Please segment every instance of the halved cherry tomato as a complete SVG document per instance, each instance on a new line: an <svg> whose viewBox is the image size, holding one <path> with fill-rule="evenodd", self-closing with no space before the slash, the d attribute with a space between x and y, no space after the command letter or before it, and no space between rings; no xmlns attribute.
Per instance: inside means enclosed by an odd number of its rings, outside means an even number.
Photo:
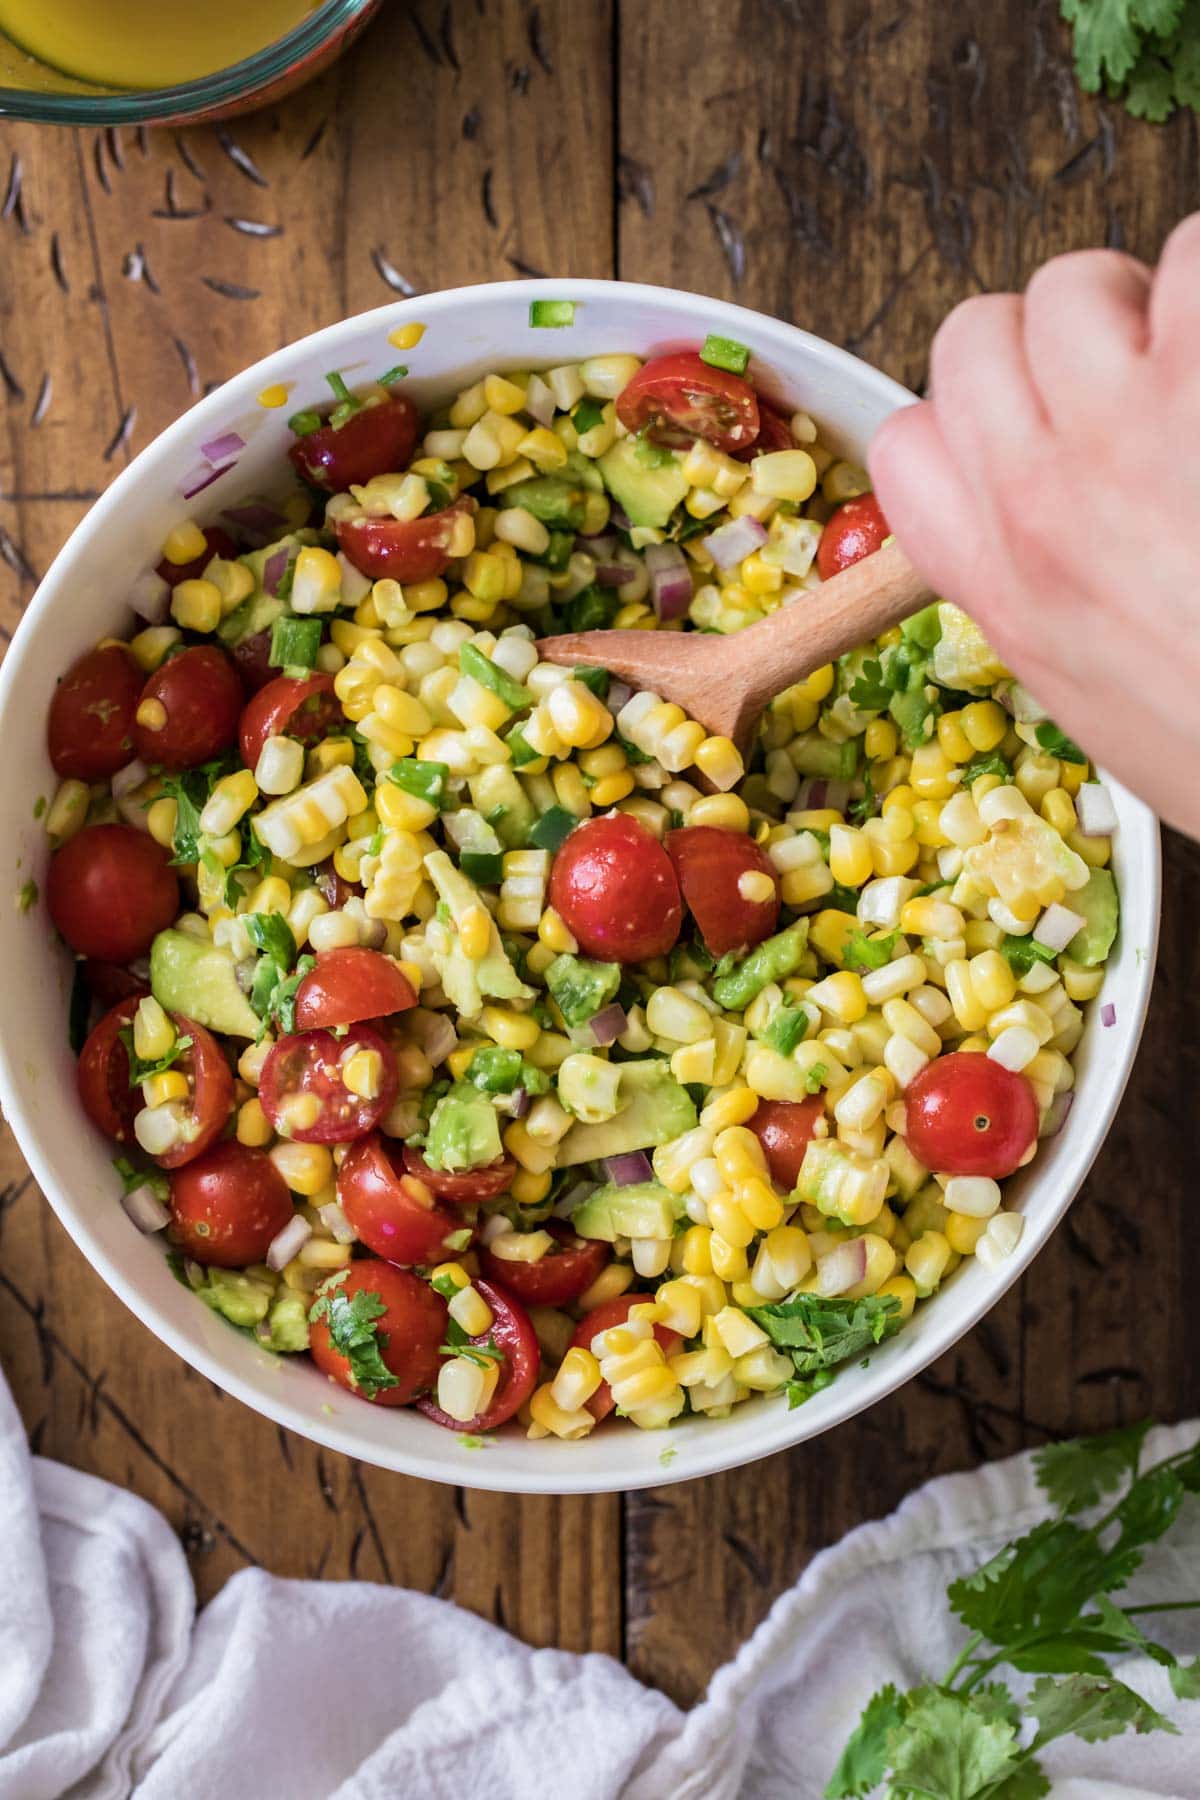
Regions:
<svg viewBox="0 0 1200 1800"><path fill-rule="evenodd" d="M1013 1173L1037 1138L1038 1106L1029 1080L980 1053L956 1052L927 1064L905 1091L905 1135L911 1152L928 1168L943 1174L1001 1178Z"/></svg>
<svg viewBox="0 0 1200 1800"><path fill-rule="evenodd" d="M471 1343L484 1347L494 1346L503 1352L498 1382L486 1411L467 1422L456 1421L440 1410L432 1399L419 1401L418 1408L424 1415L442 1426L460 1433L480 1433L494 1429L514 1416L535 1387L540 1367L540 1350L534 1327L521 1303L510 1294L490 1282L479 1280L474 1285L493 1313L493 1323L489 1330L471 1339Z"/></svg>
<svg viewBox="0 0 1200 1800"><path fill-rule="evenodd" d="M654 1295L634 1292L624 1294L604 1303L588 1312L576 1327L571 1340L571 1346L590 1349L595 1335L625 1323L632 1308L637 1305L652 1303ZM598 1422L611 1414L615 1404L609 1384L603 1381L600 1386L585 1404ZM678 1333L656 1323L654 1334L666 1357L675 1354L682 1340Z"/></svg>
<svg viewBox="0 0 1200 1800"><path fill-rule="evenodd" d="M417 583L442 576L449 563L458 520L475 511L476 503L471 497L461 497L444 510L406 522L389 518L366 517L337 520L336 529L339 546L351 563L362 573L374 579L390 578L402 583Z"/></svg>
<svg viewBox="0 0 1200 1800"><path fill-rule="evenodd" d="M214 645L202 645L185 650L165 662L146 681L139 704L156 699L166 711L166 722L158 728L135 721L133 729L136 751L147 762L161 764L171 770L190 768L217 756L235 742L243 700L242 684L229 657Z"/></svg>
<svg viewBox="0 0 1200 1800"><path fill-rule="evenodd" d="M251 696L277 677L279 669L269 661L272 631L266 630L252 634L231 646L230 652L247 695Z"/></svg>
<svg viewBox="0 0 1200 1800"><path fill-rule="evenodd" d="M155 935L172 923L179 911L179 885L166 851L144 832L122 823L87 826L64 844L50 860L46 886L47 906L53 923L71 947L84 956L114 963L127 963L148 951Z"/></svg>
<svg viewBox="0 0 1200 1800"><path fill-rule="evenodd" d="M263 1260L274 1238L288 1225L295 1212L286 1183L265 1152L232 1139L212 1146L205 1154L174 1170L170 1180L171 1235L189 1257L204 1265L238 1269Z"/></svg>
<svg viewBox="0 0 1200 1800"><path fill-rule="evenodd" d="M578 1238L563 1221L550 1220L545 1227L557 1246L536 1262L511 1261L498 1256L486 1244L479 1249L480 1263L486 1278L502 1285L526 1306L565 1306L585 1292L610 1260L611 1247L602 1241Z"/></svg>
<svg viewBox="0 0 1200 1800"><path fill-rule="evenodd" d="M133 1121L142 1104L140 1090L130 1086L128 1053L119 1035L122 1029L130 1027L138 1005L138 998L131 996L120 1001L98 1022L84 1043L77 1067L77 1081L81 1102L90 1120L105 1136L118 1143L134 1142Z"/></svg>
<svg viewBox="0 0 1200 1800"><path fill-rule="evenodd" d="M332 1144L353 1142L373 1131L392 1104L399 1086L395 1056L386 1041L367 1025L358 1024L339 1039L323 1029L283 1036L270 1050L260 1076L259 1099L271 1124L281 1135L303 1142ZM370 1100L354 1093L344 1083L343 1070L352 1053L373 1049L380 1058L378 1093ZM290 1104L301 1096L315 1096L321 1109L314 1123L300 1126L289 1120Z"/></svg>
<svg viewBox="0 0 1200 1800"><path fill-rule="evenodd" d="M116 964L89 958L84 961L83 968L84 979L93 998L104 1007L112 1007L128 997L142 997L150 992L148 981L127 968Z"/></svg>
<svg viewBox="0 0 1200 1800"><path fill-rule="evenodd" d="M681 827L667 834L664 845L676 872L684 901L695 918L706 948L716 957L760 942L775 931L780 909L779 877L768 857L746 834L709 826ZM765 900L746 899L739 889L742 878L749 874L766 876L771 881L771 893Z"/></svg>
<svg viewBox="0 0 1200 1800"><path fill-rule="evenodd" d="M630 433L646 432L655 441L682 448L700 436L728 453L753 445L760 428L759 404L753 388L737 375L705 364L697 352L681 352L647 361L626 386L616 401L617 417Z"/></svg>
<svg viewBox="0 0 1200 1800"><path fill-rule="evenodd" d="M761 1100L747 1125L762 1145L772 1180L789 1194L795 1189L808 1144L823 1113L823 1101L819 1095L799 1102Z"/></svg>
<svg viewBox="0 0 1200 1800"><path fill-rule="evenodd" d="M435 1204L430 1205L408 1172L397 1165L401 1146L375 1133L350 1147L336 1176L338 1199L351 1225L368 1248L391 1262L410 1265L436 1263L453 1254L445 1240L466 1227L461 1216Z"/></svg>
<svg viewBox="0 0 1200 1800"><path fill-rule="evenodd" d="M789 421L760 395L757 395L760 419L759 434L751 447L735 453L738 460L746 460L753 456L796 448L796 442L792 434Z"/></svg>
<svg viewBox="0 0 1200 1800"><path fill-rule="evenodd" d="M890 533L890 528L873 493L846 502L833 513L823 529L817 549L817 566L822 579L827 579L880 548Z"/></svg>
<svg viewBox="0 0 1200 1800"><path fill-rule="evenodd" d="M376 950L348 946L320 953L312 970L304 978L296 992L295 1019L298 1030L346 1025L369 1019L378 1019L416 1007L417 995L394 961Z"/></svg>
<svg viewBox="0 0 1200 1800"><path fill-rule="evenodd" d="M48 746L51 763L59 776L91 782L110 777L134 759L133 724L145 677L131 654L123 646L111 645L91 651L75 663L55 688L48 711Z"/></svg>
<svg viewBox="0 0 1200 1800"><path fill-rule="evenodd" d="M232 559L238 557L238 547L228 533L218 526L203 531L206 547L200 556L185 564L173 564L164 557L157 566L156 572L172 589L185 580L200 578L214 555L226 559Z"/></svg>
<svg viewBox="0 0 1200 1800"><path fill-rule="evenodd" d="M404 395L392 395L389 399L359 408L342 425L323 424L319 429L295 440L288 450L289 459L305 481L332 492L343 492L353 484L364 484L376 475L406 471L421 427L421 419L416 407Z"/></svg>
<svg viewBox="0 0 1200 1800"><path fill-rule="evenodd" d="M188 1164L199 1157L223 1131L234 1108L235 1094L232 1072L217 1039L205 1028L181 1014L171 1014L178 1035L190 1037L191 1044L173 1065L188 1078L190 1093L188 1134L185 1142L154 1158L163 1168L173 1169Z"/></svg>
<svg viewBox="0 0 1200 1800"><path fill-rule="evenodd" d="M404 1406L435 1386L442 1359L439 1352L447 1331L447 1303L428 1284L406 1270L396 1268L384 1261L354 1261L346 1278L322 1289L317 1298L328 1297L332 1304L339 1295L351 1302L358 1293L377 1295L385 1307L373 1322L381 1359L398 1384L366 1395L357 1382L349 1359L336 1348L328 1316L312 1320L310 1349L314 1362L329 1377L358 1396L384 1406Z"/></svg>
<svg viewBox="0 0 1200 1800"><path fill-rule="evenodd" d="M629 816L617 814L590 819L571 832L553 859L549 900L577 940L585 956L618 963L640 962L668 953L677 940L682 920L682 905L677 875L665 850L645 827Z"/></svg>
<svg viewBox="0 0 1200 1800"><path fill-rule="evenodd" d="M403 1154L405 1169L422 1182L436 1195L459 1205L472 1205L494 1199L509 1189L516 1172L516 1160L506 1155L491 1163L467 1170L455 1172L436 1169L430 1166L416 1149L405 1146Z"/></svg>
<svg viewBox="0 0 1200 1800"><path fill-rule="evenodd" d="M306 744L316 742L344 725L344 718L331 675L318 672L306 677L277 676L259 689L242 710L238 732L243 763L251 770L255 769L264 744L270 736L292 736Z"/></svg>

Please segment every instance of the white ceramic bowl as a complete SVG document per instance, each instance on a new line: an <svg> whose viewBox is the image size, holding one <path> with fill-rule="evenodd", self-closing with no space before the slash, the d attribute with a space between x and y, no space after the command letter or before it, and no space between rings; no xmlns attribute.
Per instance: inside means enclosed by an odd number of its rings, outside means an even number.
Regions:
<svg viewBox="0 0 1200 1800"><path fill-rule="evenodd" d="M1094 1006L1077 1058L1077 1098L1063 1130L1010 1189L1028 1222L1018 1250L998 1274L969 1262L898 1336L794 1412L778 1399L747 1402L725 1421L691 1420L663 1434L607 1427L581 1443L529 1442L517 1431L475 1450L413 1411L369 1406L329 1383L306 1360L280 1359L262 1352L196 1301L170 1274L160 1240L139 1235L119 1206L110 1152L78 1107L66 1025L69 960L53 941L44 911L0 903L0 1096L24 1155L67 1230L116 1293L157 1335L213 1381L273 1420L333 1449L394 1470L444 1482L512 1491L575 1492L629 1489L697 1476L750 1461L826 1431L907 1381L978 1321L1033 1258L1069 1206L1113 1119L1142 1029L1154 961L1159 899L1159 845L1155 818L1141 803L1110 781L1120 823L1113 860L1122 895L1123 927L1101 999L1115 1008L1116 1024L1104 1030ZM628 284L569 280L501 283L403 301L329 327L265 359L200 402L143 451L96 504L52 565L17 632L0 674L0 733L8 772L0 792L0 836L13 889L43 872L47 847L32 806L55 786L45 750L45 715L56 679L98 636L127 630L129 584L156 559L167 529L190 513L208 519L253 492L277 488L291 410L328 399L323 371L340 368L353 386L395 362L388 331L409 320L428 326L418 348L402 354L412 373L405 389L421 403L440 399L491 367L543 366L621 349L645 355L698 343L710 329L748 344L778 398L811 411L842 449L861 458L879 421L912 397L890 379L845 352L784 323L692 294ZM179 482L199 461L199 447L231 428L248 440L242 460L190 506L180 501ZM565 330L530 329L531 300L575 298L575 323ZM275 382L288 384L290 405L270 412L257 404L258 393Z"/></svg>

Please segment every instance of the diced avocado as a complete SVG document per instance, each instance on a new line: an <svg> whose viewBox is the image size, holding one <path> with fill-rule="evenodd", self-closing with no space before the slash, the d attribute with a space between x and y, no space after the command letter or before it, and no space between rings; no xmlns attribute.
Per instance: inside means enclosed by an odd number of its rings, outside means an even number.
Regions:
<svg viewBox="0 0 1200 1800"><path fill-rule="evenodd" d="M622 1186L610 1185L597 1190L587 1198L571 1217L571 1227L578 1236L612 1243L619 1237L666 1239L673 1237L676 1221L684 1215L684 1201L654 1180Z"/></svg>
<svg viewBox="0 0 1200 1800"><path fill-rule="evenodd" d="M664 1144L696 1126L696 1109L685 1089L674 1079L665 1060L653 1058L619 1064L621 1112L599 1125L580 1122L572 1127L559 1144L558 1165L564 1167Z"/></svg>
<svg viewBox="0 0 1200 1800"><path fill-rule="evenodd" d="M469 787L474 806L498 836L506 849L524 848L537 815L527 794L511 768L505 764L491 764L469 778Z"/></svg>
<svg viewBox="0 0 1200 1800"><path fill-rule="evenodd" d="M585 520L586 492L584 485L578 479L568 479L561 475L543 475L527 479L504 489L499 497L500 507L521 506L547 525L566 527L578 532Z"/></svg>
<svg viewBox="0 0 1200 1800"><path fill-rule="evenodd" d="M855 772L857 753L853 742L836 743L814 730L797 737L789 747L788 754L798 772L803 776L822 777L828 779L851 779Z"/></svg>
<svg viewBox="0 0 1200 1800"><path fill-rule="evenodd" d="M1090 873L1087 883L1067 896L1066 905L1086 919L1086 923L1068 945L1065 953L1068 958L1085 967L1091 967L1101 963L1108 957L1116 937L1119 923L1119 899L1115 880L1108 868L1093 868Z"/></svg>
<svg viewBox="0 0 1200 1800"><path fill-rule="evenodd" d="M726 1011L743 1011L771 982L781 982L798 969L807 948L809 919L803 916L781 932L760 942L727 974L718 978L713 985L713 998Z"/></svg>
<svg viewBox="0 0 1200 1800"><path fill-rule="evenodd" d="M621 970L618 964L597 962L563 952L546 968L545 977L549 991L569 1027L581 1026L607 1005L614 1000L620 986Z"/></svg>
<svg viewBox="0 0 1200 1800"><path fill-rule="evenodd" d="M460 1171L497 1161L503 1153L496 1111L488 1098L470 1083L459 1083L436 1103L430 1119L424 1156L431 1167L449 1171Z"/></svg>
<svg viewBox="0 0 1200 1800"><path fill-rule="evenodd" d="M475 960L460 956L468 971L458 971L469 994L473 985L475 993L502 999L534 999L534 991L521 981L504 949L496 926L492 922L488 946L483 957ZM478 891L466 875L456 868L444 851L430 852L424 859L426 869L441 899L449 908L456 926L460 926L467 913L483 906ZM473 1009L451 994L460 1011L472 1016L480 1010L477 1004ZM447 974L443 969L443 986Z"/></svg>
<svg viewBox="0 0 1200 1800"><path fill-rule="evenodd" d="M219 625L217 635L223 643L232 647L255 635L270 629L287 610L285 600L257 592L238 605Z"/></svg>
<svg viewBox="0 0 1200 1800"><path fill-rule="evenodd" d="M312 1297L303 1293L284 1288L271 1306L268 1318L271 1336L269 1348L281 1353L296 1353L308 1350L310 1339L308 1312Z"/></svg>
<svg viewBox="0 0 1200 1800"><path fill-rule="evenodd" d="M231 1324L246 1329L252 1328L267 1317L274 1286L239 1271L210 1267L205 1285L197 1290L201 1299L213 1310L225 1317Z"/></svg>
<svg viewBox="0 0 1200 1800"><path fill-rule="evenodd" d="M989 687L1010 673L987 643L979 629L968 616L949 603L939 602L938 607L940 635L932 656L932 675L939 684L958 689L980 689Z"/></svg>
<svg viewBox="0 0 1200 1800"><path fill-rule="evenodd" d="M565 1058L558 1071L557 1080L558 1096L561 1104L583 1122L595 1124L610 1120L621 1109L620 1086L620 1066L588 1052L575 1052Z"/></svg>
<svg viewBox="0 0 1200 1800"><path fill-rule="evenodd" d="M682 470L682 458L668 453L661 462L650 463L639 458L636 438L628 437L616 442L599 460L599 468L609 492L622 508L633 526L665 528L675 509L687 496L688 484Z"/></svg>
<svg viewBox="0 0 1200 1800"><path fill-rule="evenodd" d="M903 621L900 627L902 634L926 650L932 650L940 639L942 626L937 604L933 603Z"/></svg>
<svg viewBox="0 0 1200 1800"><path fill-rule="evenodd" d="M153 995L167 1011L180 1013L213 1031L256 1040L263 1026L238 983L235 960L229 950L170 928L155 936L150 954L150 978Z"/></svg>

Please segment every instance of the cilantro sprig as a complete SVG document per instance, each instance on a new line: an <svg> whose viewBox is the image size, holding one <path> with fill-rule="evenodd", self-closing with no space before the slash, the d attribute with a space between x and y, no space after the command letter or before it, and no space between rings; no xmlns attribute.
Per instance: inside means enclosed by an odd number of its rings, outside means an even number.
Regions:
<svg viewBox="0 0 1200 1800"><path fill-rule="evenodd" d="M327 1288L318 1296L309 1313L309 1323L327 1322L333 1348L348 1359L351 1384L365 1399L372 1400L381 1392L399 1385L398 1379L384 1363L382 1352L389 1344L389 1335L379 1329L378 1321L387 1310L385 1301L376 1293L362 1288L351 1295Z"/></svg>
<svg viewBox="0 0 1200 1800"><path fill-rule="evenodd" d="M1137 1619L1157 1611L1200 1608L1200 1599L1166 1601L1122 1608L1109 1597L1130 1582L1146 1546L1162 1537L1175 1521L1187 1493L1200 1493L1200 1444L1142 1470L1146 1422L1095 1437L1050 1445L1034 1458L1038 1481L1058 1511L948 1588L950 1606L970 1634L942 1679L901 1692L892 1684L871 1696L826 1788L826 1800L861 1800L883 1788L889 1800L1035 1800L1051 1791L1039 1755L1052 1741L1071 1734L1093 1743L1127 1732L1176 1731L1172 1722L1111 1673L1110 1659L1136 1650L1162 1666L1178 1699L1200 1699L1200 1658L1185 1662L1147 1636ZM1038 1677L1023 1698L993 1676L1002 1666ZM1107 1511L1090 1525L1079 1517L1111 1501Z"/></svg>
<svg viewBox="0 0 1200 1800"><path fill-rule="evenodd" d="M1060 0L1062 15L1073 28L1076 73L1084 90L1094 93L1104 90L1113 98L1120 98L1133 116L1155 122L1166 121L1178 106L1200 111L1200 0Z"/></svg>
<svg viewBox="0 0 1200 1800"><path fill-rule="evenodd" d="M439 1346L439 1354L448 1357L461 1357L485 1369L493 1362L499 1364L504 1362L507 1353L496 1343L494 1335L489 1335L486 1342L481 1343L472 1338L455 1319L449 1318L447 1326L447 1342Z"/></svg>

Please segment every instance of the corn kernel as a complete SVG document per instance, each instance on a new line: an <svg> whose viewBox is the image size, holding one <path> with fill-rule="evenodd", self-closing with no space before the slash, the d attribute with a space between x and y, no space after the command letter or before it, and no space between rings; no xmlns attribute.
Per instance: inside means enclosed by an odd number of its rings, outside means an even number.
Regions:
<svg viewBox="0 0 1200 1800"><path fill-rule="evenodd" d="M251 1097L238 1110L236 1129L237 1140L244 1145L260 1148L269 1144L274 1134L263 1108L257 1097Z"/></svg>
<svg viewBox="0 0 1200 1800"><path fill-rule="evenodd" d="M163 557L175 566L182 566L195 561L206 552L208 546L204 533L195 522L188 520L175 527L168 533L163 545Z"/></svg>

